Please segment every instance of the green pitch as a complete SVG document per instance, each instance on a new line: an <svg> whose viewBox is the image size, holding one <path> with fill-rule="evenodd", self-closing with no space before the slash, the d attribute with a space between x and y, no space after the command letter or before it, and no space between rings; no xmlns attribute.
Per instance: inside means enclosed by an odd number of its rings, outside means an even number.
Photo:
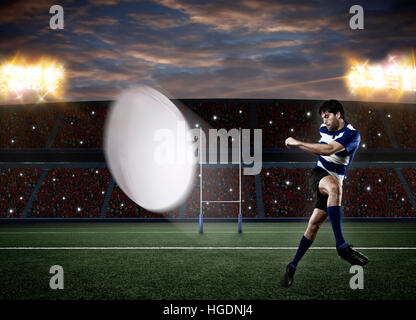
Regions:
<svg viewBox="0 0 416 320"><path fill-rule="evenodd" d="M198 234L198 223L106 223L18 224L0 225L0 299L205 299L263 299L270 300L293 299L352 299L356 300L377 299L414 299L416 295L416 223L343 223L344 234L347 240L369 257L370 263L364 267L364 289L351 290L350 285L350 266L337 256L334 246L334 237L329 223L324 224L312 246L299 264L293 287L287 289L280 287L279 282L286 265L293 257L307 223L284 223L243 223L243 234L237 234L237 223L204 223L204 234ZM52 276L49 272L52 265L61 265L64 270L64 290L50 290L49 282ZM30 247L19 251L17 247Z"/></svg>

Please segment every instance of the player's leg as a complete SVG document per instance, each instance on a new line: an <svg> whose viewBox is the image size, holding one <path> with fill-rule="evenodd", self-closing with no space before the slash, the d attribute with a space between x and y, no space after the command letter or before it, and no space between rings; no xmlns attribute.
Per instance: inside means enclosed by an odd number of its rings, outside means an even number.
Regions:
<svg viewBox="0 0 416 320"><path fill-rule="evenodd" d="M329 175L322 178L319 183L319 192L324 195L328 197L327 202L327 212L331 222L336 241L336 248L345 248L347 245L342 233L342 210L341 205L342 193L342 189L338 181L333 177L333 176Z"/></svg>
<svg viewBox="0 0 416 320"><path fill-rule="evenodd" d="M309 220L307 228L300 242L298 249L294 258L291 262L287 265L285 274L281 282L282 286L289 287L293 284L294 276L298 263L309 248L316 237L320 227L327 217L327 213L323 210L318 208L315 208L310 219Z"/></svg>
<svg viewBox="0 0 416 320"><path fill-rule="evenodd" d="M282 286L286 287L290 287L293 282L294 276L298 263L311 245L316 236L320 226L325 220L327 216L326 212L327 208L327 197L319 192L318 187L319 181L324 177L328 175L326 171L320 168L313 168L309 181L316 201L315 204L315 208L310 219L309 220L307 229L301 239L298 249L294 258L286 267L285 273L281 281Z"/></svg>
<svg viewBox="0 0 416 320"><path fill-rule="evenodd" d="M296 268L300 260L306 252L316 237L318 231L321 225L327 218L327 213L321 209L315 208L311 217L309 220L307 228L300 242L298 249L294 258L290 264L291 267Z"/></svg>
<svg viewBox="0 0 416 320"><path fill-rule="evenodd" d="M337 180L331 176L326 176L319 181L319 192L328 196L327 209L328 216L329 216L336 241L336 246L339 256L353 265L364 265L368 263L368 258L359 252L353 249L345 240L342 233L342 210L341 206L342 194L342 189Z"/></svg>
<svg viewBox="0 0 416 320"><path fill-rule="evenodd" d="M328 218L327 212L318 208L315 208L309 220L307 228L304 234L304 236L308 239L312 241L314 241L322 223Z"/></svg>

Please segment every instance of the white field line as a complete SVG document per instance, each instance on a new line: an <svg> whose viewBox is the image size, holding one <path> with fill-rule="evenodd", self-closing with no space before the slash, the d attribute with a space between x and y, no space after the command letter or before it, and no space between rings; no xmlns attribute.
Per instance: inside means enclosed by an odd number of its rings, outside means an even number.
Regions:
<svg viewBox="0 0 416 320"><path fill-rule="evenodd" d="M184 247L0 247L0 250L297 250L299 247L214 247L194 247L186 246ZM363 250L416 250L416 247L358 247L354 249ZM335 247L312 247L308 250L335 250Z"/></svg>

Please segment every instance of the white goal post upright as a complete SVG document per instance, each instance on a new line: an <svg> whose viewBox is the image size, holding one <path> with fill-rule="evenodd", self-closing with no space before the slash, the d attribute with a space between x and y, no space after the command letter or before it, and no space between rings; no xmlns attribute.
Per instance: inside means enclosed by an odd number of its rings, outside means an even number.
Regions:
<svg viewBox="0 0 416 320"><path fill-rule="evenodd" d="M212 202L213 203L239 203L238 226L238 233L242 232L242 191L242 179L241 175L242 173L241 168L242 170L241 159L241 128L239 128L239 154L239 200L203 200L203 172L202 161L203 163L202 154L202 130L200 127L199 143L200 141L199 151L200 175L199 173L200 181L200 204L199 227L199 233L203 233L203 204Z"/></svg>

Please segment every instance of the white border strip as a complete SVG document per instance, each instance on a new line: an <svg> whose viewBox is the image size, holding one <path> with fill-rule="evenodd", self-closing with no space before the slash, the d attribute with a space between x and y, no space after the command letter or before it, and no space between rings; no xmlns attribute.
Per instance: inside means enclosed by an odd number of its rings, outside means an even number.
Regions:
<svg viewBox="0 0 416 320"><path fill-rule="evenodd" d="M10 231L6 232L0 232L0 235L12 235L35 234L99 234L198 234L194 231ZM391 231L362 231L344 230L343 233L345 234L349 233L358 234L375 234L379 233L386 234L401 234L416 233L416 230L405 231L401 230ZM247 231L243 233L247 234L296 234L303 233L304 229L300 230L293 230L271 231ZM235 234L235 231L215 231L213 232L208 232L211 234ZM333 231L320 230L320 233L333 233Z"/></svg>
<svg viewBox="0 0 416 320"><path fill-rule="evenodd" d="M0 247L0 250L297 250L299 247L190 247L187 246L183 247ZM354 249L365 250L416 250L416 247L358 247ZM313 247L308 250L335 250L335 247Z"/></svg>

